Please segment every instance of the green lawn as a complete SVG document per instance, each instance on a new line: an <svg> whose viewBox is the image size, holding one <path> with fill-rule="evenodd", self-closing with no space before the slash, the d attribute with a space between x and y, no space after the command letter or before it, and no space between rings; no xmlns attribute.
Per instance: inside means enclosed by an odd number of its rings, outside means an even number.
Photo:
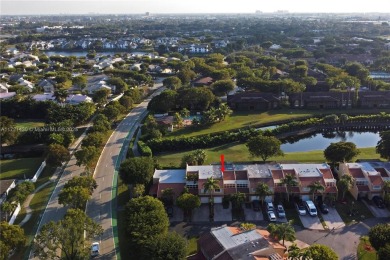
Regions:
<svg viewBox="0 0 390 260"><path fill-rule="evenodd" d="M187 256L192 255L197 253L197 241L198 237L193 237L188 239L187 250Z"/></svg>
<svg viewBox="0 0 390 260"><path fill-rule="evenodd" d="M41 127L45 124L43 120L25 119L18 119L14 121L16 122L15 123L17 128L24 128L22 129L28 128L26 129L30 128Z"/></svg>
<svg viewBox="0 0 390 260"><path fill-rule="evenodd" d="M367 236L362 236L364 237L361 237L359 245L358 244L357 255L359 260L376 260L377 258L375 249L373 248L372 247Z"/></svg>
<svg viewBox="0 0 390 260"><path fill-rule="evenodd" d="M258 112L251 111L247 112L235 112L230 116L229 116L222 122L214 124L208 127L201 127L195 128L189 127L180 129L169 134L167 137L186 137L207 134L240 128L251 126L255 126L268 124L272 124L275 122L287 120L293 120L306 117L317 116L327 114L335 114L339 115L347 112L349 115L356 114L373 114L381 112L390 112L390 109L372 110L367 111L367 110L352 109L348 110L313 110L281 109L279 110L274 110L263 112L258 111Z"/></svg>
<svg viewBox="0 0 390 260"><path fill-rule="evenodd" d="M23 179L24 177L28 178L32 178L38 169L41 164L43 160L40 156L35 158L25 158L6 160L1 160L0 163L0 180L5 179Z"/></svg>
<svg viewBox="0 0 390 260"><path fill-rule="evenodd" d="M221 154L225 154L225 160L228 162L251 162L255 161L259 162L259 159L251 157L245 144L239 143L232 143L212 148L205 149L207 156L205 164L208 164L218 162ZM316 151L300 152L286 153L284 157L279 156L277 157L272 157L267 161L277 161L309 163L317 163L325 161L322 150L314 150ZM181 159L185 153L181 152L175 153L168 153L155 156L159 163L163 167L180 167ZM369 148L360 148L360 153L356 159L380 159L379 155L375 153L375 149L373 146Z"/></svg>

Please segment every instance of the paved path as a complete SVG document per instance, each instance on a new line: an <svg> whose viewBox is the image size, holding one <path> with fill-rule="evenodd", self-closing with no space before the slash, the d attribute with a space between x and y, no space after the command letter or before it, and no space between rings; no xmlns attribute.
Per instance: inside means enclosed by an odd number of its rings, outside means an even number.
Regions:
<svg viewBox="0 0 390 260"><path fill-rule="evenodd" d="M94 173L94 177L98 185L97 189L94 190L92 197L88 202L86 212L89 217L102 226L103 230L103 235L95 239L100 242L100 256L95 259L113 259L120 258L117 238L116 215L116 188L117 176L114 171L119 167L121 161L125 159L128 146L131 139L138 125L147 113L147 106L152 97L159 94L164 88L160 88L150 97L134 108L118 126L110 137L101 154ZM159 83L154 86L162 87L162 83Z"/></svg>

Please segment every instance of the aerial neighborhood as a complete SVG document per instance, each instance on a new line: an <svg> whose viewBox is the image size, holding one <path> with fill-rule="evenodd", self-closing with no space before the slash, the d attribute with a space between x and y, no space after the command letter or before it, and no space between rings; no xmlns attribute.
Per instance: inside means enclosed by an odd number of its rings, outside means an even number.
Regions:
<svg viewBox="0 0 390 260"><path fill-rule="evenodd" d="M262 259L310 259L314 260L353 259L390 260L390 13L320 14L275 12L267 13L257 11L250 14L142 14L30 15L2 15L0 47L0 109L1 113L0 188L0 259L193 259Z"/></svg>

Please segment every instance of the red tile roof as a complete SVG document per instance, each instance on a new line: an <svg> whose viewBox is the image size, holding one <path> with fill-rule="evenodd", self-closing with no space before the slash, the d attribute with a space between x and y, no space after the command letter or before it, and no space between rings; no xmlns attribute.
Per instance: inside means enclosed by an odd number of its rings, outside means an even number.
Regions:
<svg viewBox="0 0 390 260"><path fill-rule="evenodd" d="M349 171L352 177L357 178L365 178L364 173L363 175L362 169L358 168L349 168Z"/></svg>
<svg viewBox="0 0 390 260"><path fill-rule="evenodd" d="M233 171L225 171L223 174L223 180L235 180L235 176Z"/></svg>
<svg viewBox="0 0 390 260"><path fill-rule="evenodd" d="M358 191L369 191L369 189L368 185L357 185Z"/></svg>
<svg viewBox="0 0 390 260"><path fill-rule="evenodd" d="M250 188L256 188L259 182L261 182L267 184L270 188L274 186L274 182L273 178L251 178L250 181Z"/></svg>
<svg viewBox="0 0 390 260"><path fill-rule="evenodd" d="M377 175L375 176L369 176L370 182L371 180L372 185L383 185L384 182L383 181L381 176Z"/></svg>
<svg viewBox="0 0 390 260"><path fill-rule="evenodd" d="M276 179L283 179L284 177L283 171L281 170L271 170L273 178Z"/></svg>
<svg viewBox="0 0 390 260"><path fill-rule="evenodd" d="M331 170L329 169L320 169L321 173L322 173L324 178L327 179L334 179L334 177Z"/></svg>
<svg viewBox="0 0 390 260"><path fill-rule="evenodd" d="M275 186L274 188L274 192L277 193L286 193L287 189L286 191L286 187L282 186Z"/></svg>
<svg viewBox="0 0 390 260"><path fill-rule="evenodd" d="M236 179L239 180L248 180L248 176L246 171L237 171L235 172L236 174Z"/></svg>
<svg viewBox="0 0 390 260"><path fill-rule="evenodd" d="M331 186L329 187L330 186L326 187L325 191L323 192L326 193L337 193L338 191L336 186Z"/></svg>
<svg viewBox="0 0 390 260"><path fill-rule="evenodd" d="M384 168L375 168L375 170L379 172L382 177L390 177L389 175Z"/></svg>

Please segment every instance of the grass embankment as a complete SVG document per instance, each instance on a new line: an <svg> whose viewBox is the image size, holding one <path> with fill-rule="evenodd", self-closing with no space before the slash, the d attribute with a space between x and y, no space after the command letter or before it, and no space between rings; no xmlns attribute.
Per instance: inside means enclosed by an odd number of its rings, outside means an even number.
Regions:
<svg viewBox="0 0 390 260"><path fill-rule="evenodd" d="M339 115L344 113L349 115L362 114L375 114L381 112L390 112L390 109L372 110L349 109L347 110L320 110L288 109L281 109L279 110L274 110L263 112L256 112L252 111L246 112L235 112L223 121L212 125L208 127L202 127L194 128L190 127L177 130L167 135L167 138L178 137L187 137L213 133L218 132L246 127L265 125L279 124L277 122L288 120L290 121L302 118L309 117L331 114Z"/></svg>
<svg viewBox="0 0 390 260"><path fill-rule="evenodd" d="M40 166L43 161L43 158L39 157L35 157L37 158L24 158L5 160L1 160L0 163L0 180L7 179L22 179L26 178L28 179L32 178Z"/></svg>
<svg viewBox="0 0 390 260"><path fill-rule="evenodd" d="M371 245L367 236L362 236L364 237L361 237L359 245L358 244L357 255L359 260L373 260L377 259L376 251Z"/></svg>
<svg viewBox="0 0 390 260"><path fill-rule="evenodd" d="M229 162L243 162L252 163L255 159L258 164L260 159L251 157L245 144L239 143L232 143L212 148L204 149L206 151L207 157L205 164L207 164L219 162L221 153L225 155L225 160ZM285 153L284 156L272 157L267 161L286 162L315 163L320 163L326 161L322 150L314 150L316 151L299 152ZM187 153L179 152L175 153L168 153L154 156L162 167L179 167L181 163L181 159ZM375 153L375 147L368 148L359 148L360 153L355 159L380 159L379 155Z"/></svg>
<svg viewBox="0 0 390 260"><path fill-rule="evenodd" d="M28 129L39 127L43 127L45 124L46 123L42 120L38 120L30 119L26 120L20 119L16 119L15 122L17 128Z"/></svg>

